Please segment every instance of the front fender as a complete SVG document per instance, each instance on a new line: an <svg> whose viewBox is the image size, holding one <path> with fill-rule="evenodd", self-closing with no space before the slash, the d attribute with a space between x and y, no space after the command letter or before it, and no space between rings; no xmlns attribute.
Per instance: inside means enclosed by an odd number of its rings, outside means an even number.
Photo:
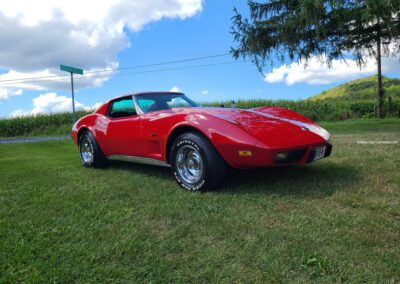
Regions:
<svg viewBox="0 0 400 284"><path fill-rule="evenodd" d="M188 114L185 118L184 122L178 124L176 127L189 126L197 130L209 139L209 140L226 162L233 167L239 167L247 157L243 157L239 155L239 151L256 151L256 149L261 148L266 149L268 147L252 136L240 125L225 119L206 114Z"/></svg>

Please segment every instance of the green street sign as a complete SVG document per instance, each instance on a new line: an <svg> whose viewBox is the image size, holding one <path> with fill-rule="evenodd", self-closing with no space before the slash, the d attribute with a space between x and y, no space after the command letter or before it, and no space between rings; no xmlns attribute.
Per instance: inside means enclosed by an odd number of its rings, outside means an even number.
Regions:
<svg viewBox="0 0 400 284"><path fill-rule="evenodd" d="M61 70L64 71L77 74L81 74L81 75L83 74L83 70L81 69L68 66L64 65L61 64L60 67Z"/></svg>

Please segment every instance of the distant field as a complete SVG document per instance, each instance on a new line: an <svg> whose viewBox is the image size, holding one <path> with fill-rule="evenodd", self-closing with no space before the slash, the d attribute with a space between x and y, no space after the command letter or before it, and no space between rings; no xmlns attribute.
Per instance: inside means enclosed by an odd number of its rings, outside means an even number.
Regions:
<svg viewBox="0 0 400 284"><path fill-rule="evenodd" d="M239 100L236 107L245 109L263 106L276 106L288 108L300 113L313 120L318 122L325 121L338 121L361 118L374 118L376 101L335 101L307 100L299 101L277 100L253 100ZM54 114L45 114L34 116L0 119L0 137L24 137L37 136L60 135L68 135L72 125L72 113L56 113ZM400 101L394 99L390 115L387 103L383 106L388 117L400 117ZM201 104L204 106L219 106L223 104L230 108L231 102L211 102ZM89 112L82 111L77 113L79 117L89 114Z"/></svg>
<svg viewBox="0 0 400 284"><path fill-rule="evenodd" d="M382 120L359 120L324 124L333 134L334 149L331 157L306 166L231 172L224 186L215 191L196 194L185 192L177 186L166 168L120 163L115 163L105 170L82 168L77 151L70 141L6 145L0 145L0 283L99 282L204 282L249 282L315 282L396 283L400 281L400 141L400 120L387 119ZM378 141L392 141L393 144L371 144ZM356 143L369 140L369 145Z"/></svg>
<svg viewBox="0 0 400 284"><path fill-rule="evenodd" d="M309 100L343 100L352 101L367 100L371 100L371 98L376 98L377 84L377 75L367 77L363 78L354 80L329 89L325 90L318 94L309 98ZM382 81L384 88L384 94L385 98L391 97L393 99L400 99L400 79L394 78L383 77Z"/></svg>

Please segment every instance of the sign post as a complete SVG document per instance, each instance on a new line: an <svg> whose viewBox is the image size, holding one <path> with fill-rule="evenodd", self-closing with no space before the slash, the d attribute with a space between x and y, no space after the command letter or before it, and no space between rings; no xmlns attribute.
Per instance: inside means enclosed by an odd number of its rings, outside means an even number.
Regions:
<svg viewBox="0 0 400 284"><path fill-rule="evenodd" d="M64 65L60 65L60 70L65 71L70 73L71 79L71 84L72 98L72 102L73 120L73 124L75 123L77 119L75 109L74 94L74 90L73 73L82 75L83 74L83 70L81 69L68 66Z"/></svg>

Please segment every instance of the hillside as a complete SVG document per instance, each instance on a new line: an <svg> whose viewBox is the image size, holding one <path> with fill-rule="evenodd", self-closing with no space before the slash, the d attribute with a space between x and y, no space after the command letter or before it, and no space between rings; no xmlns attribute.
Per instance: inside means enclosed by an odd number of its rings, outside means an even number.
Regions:
<svg viewBox="0 0 400 284"><path fill-rule="evenodd" d="M349 82L324 91L316 95L309 98L309 100L323 100L327 99L344 100L358 101L359 100L374 100L376 97L377 76L371 76L365 78L354 80ZM383 77L383 87L385 91L384 95L386 98L390 96L394 99L400 99L400 79L395 79L391 78Z"/></svg>

